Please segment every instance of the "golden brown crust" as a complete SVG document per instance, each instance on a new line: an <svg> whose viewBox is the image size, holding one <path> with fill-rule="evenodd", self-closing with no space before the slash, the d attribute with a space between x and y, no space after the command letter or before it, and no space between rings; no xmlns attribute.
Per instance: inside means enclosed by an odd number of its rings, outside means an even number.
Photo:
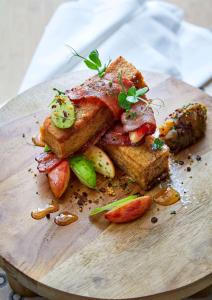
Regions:
<svg viewBox="0 0 212 300"><path fill-rule="evenodd" d="M159 177L163 177L168 175L169 166L168 164L169 152L168 147L164 146L162 150L155 151L151 150L148 144L146 143L136 147L134 146L121 146L107 145L103 147L109 155L119 167L135 180L140 186L144 190L150 189L152 185L156 182Z"/></svg>
<svg viewBox="0 0 212 300"><path fill-rule="evenodd" d="M44 123L44 140L53 150L56 155L60 158L68 157L72 154L77 151L86 143L96 134L102 129L103 129L110 123L112 116L111 112L106 106L101 106L96 110L95 117L95 123L92 118L87 118L86 126L81 126L76 129L72 130L70 136L70 132L58 128L53 125L50 118L47 118Z"/></svg>
<svg viewBox="0 0 212 300"><path fill-rule="evenodd" d="M132 81L135 85L136 88L141 88L147 86L142 75L140 71L139 71L130 63L121 56L119 56L116 60L111 63L107 69L106 72L108 74L112 73L113 74L117 74L121 72L123 77L127 79Z"/></svg>

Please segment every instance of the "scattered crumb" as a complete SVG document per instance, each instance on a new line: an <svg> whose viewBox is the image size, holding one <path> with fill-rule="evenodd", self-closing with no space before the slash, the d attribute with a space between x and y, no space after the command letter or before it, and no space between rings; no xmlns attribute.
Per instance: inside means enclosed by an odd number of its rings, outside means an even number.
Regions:
<svg viewBox="0 0 212 300"><path fill-rule="evenodd" d="M158 218L157 217L153 217L152 216L151 221L153 224L158 222Z"/></svg>
<svg viewBox="0 0 212 300"><path fill-rule="evenodd" d="M47 214L46 217L48 219L50 219L51 215L50 217L50 214Z"/></svg>
<svg viewBox="0 0 212 300"><path fill-rule="evenodd" d="M98 190L102 193L105 193L106 191L107 190L103 187Z"/></svg>
<svg viewBox="0 0 212 300"><path fill-rule="evenodd" d="M197 161L201 161L201 156L199 155L197 155L196 158Z"/></svg>
<svg viewBox="0 0 212 300"><path fill-rule="evenodd" d="M175 215L176 213L176 211L174 210L170 212L171 215Z"/></svg>
<svg viewBox="0 0 212 300"><path fill-rule="evenodd" d="M191 167L187 167L186 171L187 169L187 172L189 172L191 171Z"/></svg>
<svg viewBox="0 0 212 300"><path fill-rule="evenodd" d="M115 196L116 195L112 187L107 187L107 189L106 190L108 195L111 196Z"/></svg>
<svg viewBox="0 0 212 300"><path fill-rule="evenodd" d="M40 193L36 192L37 195Z"/></svg>
<svg viewBox="0 0 212 300"><path fill-rule="evenodd" d="M22 137L25 138L25 134L23 132Z"/></svg>

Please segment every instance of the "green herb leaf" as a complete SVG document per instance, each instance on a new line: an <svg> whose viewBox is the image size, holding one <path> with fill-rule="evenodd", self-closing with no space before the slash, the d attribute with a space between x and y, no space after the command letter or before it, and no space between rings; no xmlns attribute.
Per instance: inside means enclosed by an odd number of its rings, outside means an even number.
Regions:
<svg viewBox="0 0 212 300"><path fill-rule="evenodd" d="M129 196L121 199L106 205L102 207L96 208L95 208L88 214L91 216L92 216L105 211L110 210L116 207L121 206L121 205L131 201L139 197L137 196L139 195L131 195Z"/></svg>
<svg viewBox="0 0 212 300"><path fill-rule="evenodd" d="M127 95L130 96L136 96L136 90L135 86L133 86L129 88L127 92Z"/></svg>
<svg viewBox="0 0 212 300"><path fill-rule="evenodd" d="M156 151L159 150L161 150L164 145L164 141L163 141L159 138L155 138L153 144L152 145L152 149Z"/></svg>
<svg viewBox="0 0 212 300"><path fill-rule="evenodd" d="M144 99L140 98L140 96L145 94L149 89L146 87L138 90L137 91L135 86L130 87L127 92L122 79L122 74L120 71L118 74L118 79L119 83L121 86L122 90L119 94L118 99L119 106L126 110L127 111L129 111L132 105L133 104L138 102L139 101L145 101Z"/></svg>
<svg viewBox="0 0 212 300"><path fill-rule="evenodd" d="M136 103L140 100L135 96L127 96L126 99L128 102L132 103Z"/></svg>
<svg viewBox="0 0 212 300"><path fill-rule="evenodd" d="M102 65L103 65L99 57L99 54L97 49L91 51L88 57L90 58L88 59L82 56L78 53L73 48L68 45L73 51L73 55L82 59L83 59L84 62L89 69L96 70L98 71L98 75L101 79L105 74L106 70L111 61L110 59L106 65L105 63L103 67Z"/></svg>
<svg viewBox="0 0 212 300"><path fill-rule="evenodd" d="M99 58L99 54L97 49L93 50L89 55L89 59L93 62L99 67L103 66L102 65L102 64Z"/></svg>
<svg viewBox="0 0 212 300"><path fill-rule="evenodd" d="M98 70L98 66L94 63L86 59L84 59L84 62L88 68L95 70Z"/></svg>
<svg viewBox="0 0 212 300"><path fill-rule="evenodd" d="M118 100L119 106L127 111L131 108L131 103L127 101L127 97L126 93L122 91L123 92L120 92L118 96Z"/></svg>
<svg viewBox="0 0 212 300"><path fill-rule="evenodd" d="M53 150L46 144L44 148L44 152L49 152Z"/></svg>
<svg viewBox="0 0 212 300"><path fill-rule="evenodd" d="M147 87L143 87L145 88L138 89L136 92L136 97L138 97L142 96L149 91L149 88Z"/></svg>

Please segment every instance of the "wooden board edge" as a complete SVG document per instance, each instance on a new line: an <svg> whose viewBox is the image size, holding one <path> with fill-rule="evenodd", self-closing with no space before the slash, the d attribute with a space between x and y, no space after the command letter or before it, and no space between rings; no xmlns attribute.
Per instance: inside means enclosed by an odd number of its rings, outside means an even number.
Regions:
<svg viewBox="0 0 212 300"><path fill-rule="evenodd" d="M2 267L9 277L11 277L21 285L31 291L37 295L41 296L46 297L50 300L58 300L58 296L60 300L70 300L70 298L73 300L97 299L106 300L105 298L97 298L78 295L65 292L54 288L32 278L17 269L13 266L6 260L0 256L0 267ZM186 297L193 295L202 290L212 285L212 273L188 285L180 287L176 289L168 291L158 294L153 294L153 295L136 298L120 298L116 300L119 300L153 300L180 300Z"/></svg>

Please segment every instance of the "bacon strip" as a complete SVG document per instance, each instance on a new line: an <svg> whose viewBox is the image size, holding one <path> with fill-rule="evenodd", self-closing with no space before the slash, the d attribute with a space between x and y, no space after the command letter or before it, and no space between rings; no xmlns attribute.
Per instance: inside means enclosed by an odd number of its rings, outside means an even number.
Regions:
<svg viewBox="0 0 212 300"><path fill-rule="evenodd" d="M130 111L132 115L137 116L132 118L130 117L129 113L123 111L118 104L118 96L122 88L119 83L117 77L115 79L111 74L107 74L102 78L97 77L99 76L95 76L89 79L79 86L66 91L67 96L77 105L83 105L83 102L89 101L98 105L106 105L113 112L114 118L111 123L112 124L114 120L121 120L122 123L117 123L111 130L107 131L103 138L102 137L101 143L117 145L131 145L131 141L129 137L129 132L137 131L139 135L141 131L145 131L147 136L155 131L156 125L153 110L141 101L140 101L133 105ZM126 91L134 84L127 79L123 78L123 83L125 87ZM98 140L94 137L91 142L94 143ZM147 130L144 128L151 128L151 130Z"/></svg>
<svg viewBox="0 0 212 300"><path fill-rule="evenodd" d="M124 132L128 132L137 130L137 129L146 124L153 125L151 126L156 127L156 123L154 115L154 113L151 107L147 106L141 101L140 101L133 105L133 106L130 111L130 115L128 112L123 113L121 117L122 125L123 123L123 128ZM135 115L132 114L134 113Z"/></svg>
<svg viewBox="0 0 212 300"><path fill-rule="evenodd" d="M104 145L104 144L121 146L126 145L131 145L131 142L129 138L129 134L124 132L123 129L123 127L121 123L118 123L104 135L100 142L100 143Z"/></svg>
<svg viewBox="0 0 212 300"><path fill-rule="evenodd" d="M62 159L57 158L55 154L53 153L42 153L37 156L36 157L35 159L38 163L37 169L42 173L48 173L54 168L62 162Z"/></svg>
<svg viewBox="0 0 212 300"><path fill-rule="evenodd" d="M83 103L84 100L91 101L96 101L97 104L100 105L102 104L107 106L112 112L117 121L120 117L123 111L118 104L118 95L121 91L121 87L118 82L117 78L113 79L108 76L104 76L104 78L99 78L98 76L94 76L86 81L79 86L66 91L66 93L70 100L77 104L79 102ZM126 89L127 89L134 84L130 81L124 78L123 83Z"/></svg>

